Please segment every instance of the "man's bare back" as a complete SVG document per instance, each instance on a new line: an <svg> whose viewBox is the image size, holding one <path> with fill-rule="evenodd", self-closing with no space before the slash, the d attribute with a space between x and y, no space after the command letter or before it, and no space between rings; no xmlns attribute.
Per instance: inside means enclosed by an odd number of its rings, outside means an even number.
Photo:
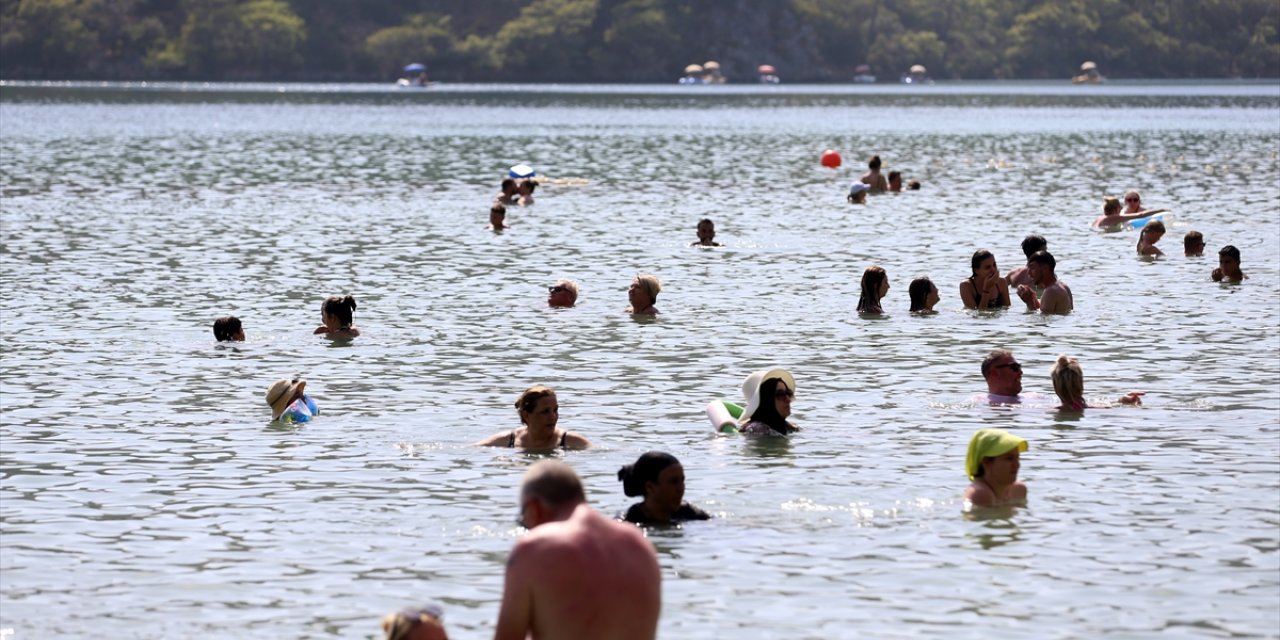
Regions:
<svg viewBox="0 0 1280 640"><path fill-rule="evenodd" d="M523 640L527 634L538 640L583 639L651 640L655 637L661 608L660 571L654 548L636 526L607 519L582 501L560 510L532 500L525 502L525 512L535 512L531 531L516 543L508 561L502 605L494 635L495 640Z"/></svg>
<svg viewBox="0 0 1280 640"><path fill-rule="evenodd" d="M1073 296L1068 286L1062 280L1057 280L1045 288L1040 299L1040 310L1042 314L1067 314L1073 310Z"/></svg>

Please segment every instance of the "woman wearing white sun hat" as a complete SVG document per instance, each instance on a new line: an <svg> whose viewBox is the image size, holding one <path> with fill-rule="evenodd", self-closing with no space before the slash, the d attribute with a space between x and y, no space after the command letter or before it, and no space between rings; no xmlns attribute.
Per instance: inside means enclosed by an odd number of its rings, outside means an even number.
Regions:
<svg viewBox="0 0 1280 640"><path fill-rule="evenodd" d="M779 368L755 371L744 380L742 391L747 403L739 420L739 431L745 434L758 435L786 435L800 430L787 420L791 413L791 403L794 396L796 386L794 378L787 370Z"/></svg>

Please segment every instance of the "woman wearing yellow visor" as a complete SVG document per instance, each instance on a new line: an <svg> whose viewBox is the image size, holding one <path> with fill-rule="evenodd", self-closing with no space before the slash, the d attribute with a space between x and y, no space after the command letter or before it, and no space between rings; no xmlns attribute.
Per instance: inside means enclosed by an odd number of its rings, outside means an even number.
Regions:
<svg viewBox="0 0 1280 640"><path fill-rule="evenodd" d="M1019 457L1028 447L1026 440L999 429L987 429L976 430L969 444L966 461L966 470L972 484L965 491L966 503L983 507L1025 504L1027 493L1026 485L1018 481Z"/></svg>

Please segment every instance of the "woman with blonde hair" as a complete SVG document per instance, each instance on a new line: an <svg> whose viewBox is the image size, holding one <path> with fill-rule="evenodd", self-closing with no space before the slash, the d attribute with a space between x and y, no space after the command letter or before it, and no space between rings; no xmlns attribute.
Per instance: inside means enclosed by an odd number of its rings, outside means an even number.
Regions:
<svg viewBox="0 0 1280 640"><path fill-rule="evenodd" d="M1138 219L1145 218L1156 213L1162 212L1163 210L1140 211L1132 213L1122 211L1122 205L1119 199L1113 196L1106 196L1104 200L1103 213L1090 224L1094 229L1118 231L1122 229L1124 224Z"/></svg>
<svg viewBox="0 0 1280 640"><path fill-rule="evenodd" d="M654 305L657 295L662 289L661 281L655 276L650 274L639 274L631 283L628 290L628 295L631 306L627 308L626 312L635 315L657 315L658 311Z"/></svg>
<svg viewBox="0 0 1280 640"><path fill-rule="evenodd" d="M481 446L493 446L522 449L532 451L544 451L576 449L585 449L591 447L591 442L579 434L558 428L558 402L555 391L551 388L543 385L536 385L524 391L515 402L515 407L523 425L519 428L498 433L478 443Z"/></svg>
<svg viewBox="0 0 1280 640"><path fill-rule="evenodd" d="M1154 220L1145 225L1141 230L1136 248L1138 254L1146 256L1164 256L1163 252L1155 245L1163 236L1166 232L1166 228L1162 221L1158 220Z"/></svg>
<svg viewBox="0 0 1280 640"><path fill-rule="evenodd" d="M1083 373L1078 361L1074 358L1070 358L1064 354L1058 357L1050 372L1054 390L1062 404L1058 409L1065 411L1082 411L1089 406L1086 401L1083 394ZM1132 391L1118 400L1122 404L1140 405L1143 392ZM1093 405L1093 408L1106 408L1107 405Z"/></svg>

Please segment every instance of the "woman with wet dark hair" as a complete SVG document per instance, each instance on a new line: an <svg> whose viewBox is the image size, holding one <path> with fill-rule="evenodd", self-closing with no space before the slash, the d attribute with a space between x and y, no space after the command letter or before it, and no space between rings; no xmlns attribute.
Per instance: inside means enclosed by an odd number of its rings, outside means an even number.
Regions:
<svg viewBox="0 0 1280 640"><path fill-rule="evenodd" d="M624 494L630 497L643 496L643 501L632 505L621 519L640 525L669 524L689 520L706 520L712 518L706 512L683 501L685 477L682 466L674 456L663 452L651 451L640 456L635 463L623 466L617 473L618 479L623 482Z"/></svg>
<svg viewBox="0 0 1280 640"><path fill-rule="evenodd" d="M322 326L316 328L313 334L336 338L352 338L360 335L360 331L353 323L353 312L357 307L356 301L352 295L344 296L331 296L322 303Z"/></svg>
<svg viewBox="0 0 1280 640"><path fill-rule="evenodd" d="M971 258L971 276L960 283L959 294L966 309L984 309L1010 306L1008 283L1000 274L993 254L985 249L978 249Z"/></svg>
<svg viewBox="0 0 1280 640"><path fill-rule="evenodd" d="M245 336L241 321L238 317L232 316L224 316L216 319L213 325L213 332L218 342L233 341L245 341Z"/></svg>

